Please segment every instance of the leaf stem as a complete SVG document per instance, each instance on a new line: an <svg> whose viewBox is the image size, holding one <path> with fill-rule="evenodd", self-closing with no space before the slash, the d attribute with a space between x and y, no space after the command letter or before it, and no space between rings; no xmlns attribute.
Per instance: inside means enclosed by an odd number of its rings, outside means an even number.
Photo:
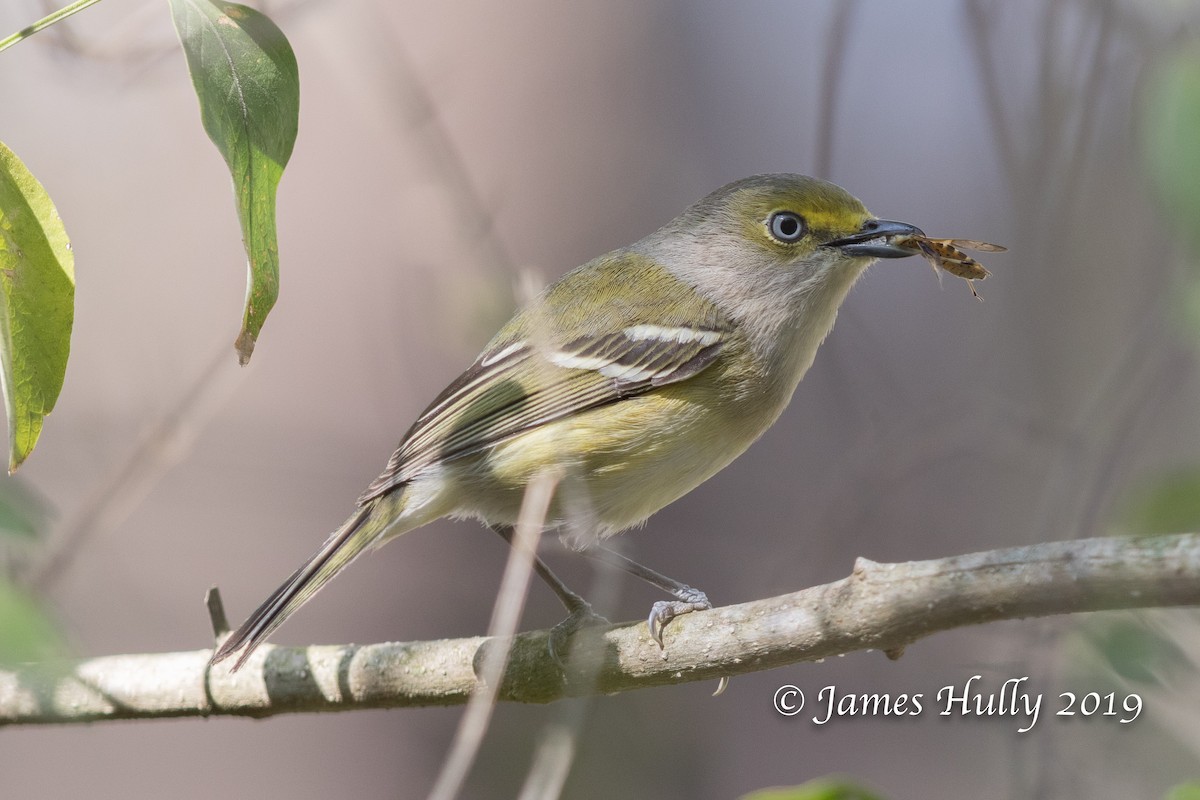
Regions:
<svg viewBox="0 0 1200 800"><path fill-rule="evenodd" d="M99 0L74 0L76 1L5 38L0 41L0 52L16 43L31 36L45 28L82 10L87 7L99 2Z"/></svg>

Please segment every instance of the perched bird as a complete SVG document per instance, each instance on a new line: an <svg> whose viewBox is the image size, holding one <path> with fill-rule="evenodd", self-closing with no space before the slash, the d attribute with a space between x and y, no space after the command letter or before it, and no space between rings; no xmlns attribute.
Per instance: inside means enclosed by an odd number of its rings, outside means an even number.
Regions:
<svg viewBox="0 0 1200 800"><path fill-rule="evenodd" d="M510 539L526 486L539 472L556 468L562 477L547 520L571 547L604 558L670 593L676 599L656 603L648 618L651 634L662 646L662 627L676 615L712 607L704 593L635 563L603 546L604 539L631 527L699 485L740 455L777 420L811 363L850 288L874 259L911 256L915 250L891 242L924 234L912 225L874 218L859 200L834 184L801 175L773 174L746 178L718 189L642 240L602 256L570 272L504 325L471 366L433 401L406 432L382 474L359 496L356 511L215 651L213 664L239 653L235 668L275 629L361 552L442 517L477 518ZM562 599L571 615L555 629L559 639L598 617L538 559L534 567Z"/></svg>

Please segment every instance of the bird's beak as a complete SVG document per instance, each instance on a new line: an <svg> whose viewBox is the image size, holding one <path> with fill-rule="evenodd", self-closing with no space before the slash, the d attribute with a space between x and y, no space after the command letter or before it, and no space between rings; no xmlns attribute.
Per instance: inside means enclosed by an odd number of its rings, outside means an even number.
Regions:
<svg viewBox="0 0 1200 800"><path fill-rule="evenodd" d="M918 250L902 247L891 242L891 238L901 236L924 236L923 231L912 225L896 221L877 219L868 219L858 233L828 242L824 246L838 248L847 255L858 257L881 258L901 258L916 254Z"/></svg>

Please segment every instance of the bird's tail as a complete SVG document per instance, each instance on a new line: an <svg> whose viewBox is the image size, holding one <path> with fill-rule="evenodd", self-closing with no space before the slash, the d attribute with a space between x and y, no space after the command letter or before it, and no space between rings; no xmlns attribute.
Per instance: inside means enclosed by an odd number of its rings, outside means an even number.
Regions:
<svg viewBox="0 0 1200 800"><path fill-rule="evenodd" d="M250 616L215 652L209 663L216 664L241 650L232 670L238 670L252 653L274 630L365 549L376 543L382 534L395 520L394 509L388 508L389 498L364 505L327 539L320 549L299 568L254 611Z"/></svg>

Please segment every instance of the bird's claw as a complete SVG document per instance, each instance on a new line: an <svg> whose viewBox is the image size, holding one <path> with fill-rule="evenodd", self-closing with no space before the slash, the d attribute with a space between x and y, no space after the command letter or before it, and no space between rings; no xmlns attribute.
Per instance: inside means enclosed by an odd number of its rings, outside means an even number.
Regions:
<svg viewBox="0 0 1200 800"><path fill-rule="evenodd" d="M647 624L651 638L656 642L661 649L665 649L662 636L665 626L673 619L684 614L711 609L712 605L704 592L690 587L686 587L677 594L678 599L673 601L658 601L652 607L647 619Z"/></svg>
<svg viewBox="0 0 1200 800"><path fill-rule="evenodd" d="M573 635L584 628L610 624L609 620L603 616L596 613L587 602L581 600L581 604L572 609L567 617L551 629L547 641L547 647L549 656L560 668L564 666L564 661L569 649L568 644Z"/></svg>

